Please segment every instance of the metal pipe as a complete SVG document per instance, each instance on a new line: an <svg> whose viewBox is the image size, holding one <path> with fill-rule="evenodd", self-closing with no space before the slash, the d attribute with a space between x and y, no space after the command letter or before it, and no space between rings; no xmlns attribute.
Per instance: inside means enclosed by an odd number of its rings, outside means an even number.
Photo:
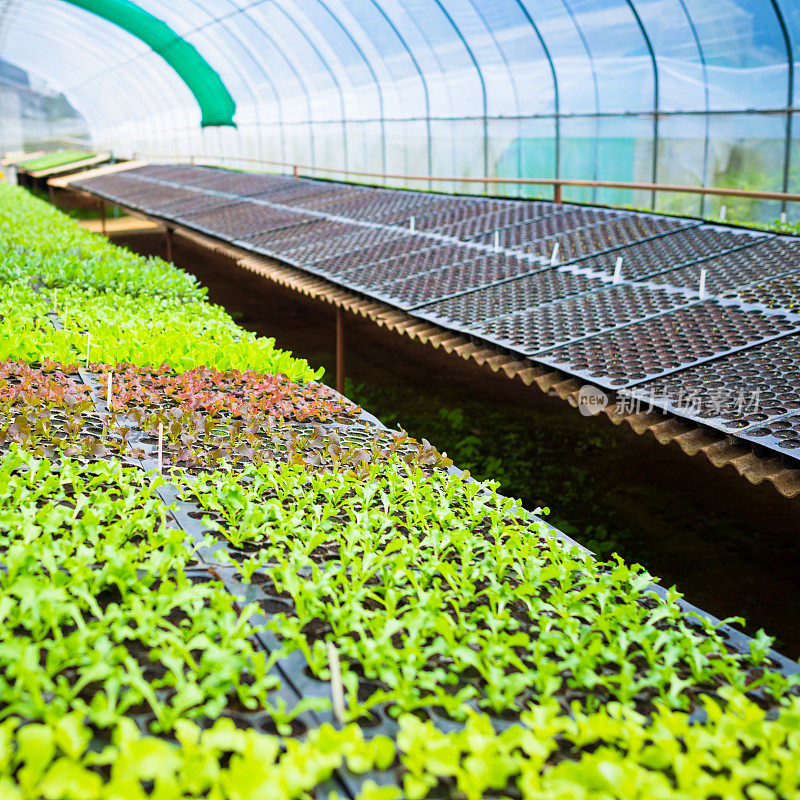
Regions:
<svg viewBox="0 0 800 800"><path fill-rule="evenodd" d="M336 389L340 394L344 394L345 360L344 321L344 313L341 307L337 306L336 309Z"/></svg>
<svg viewBox="0 0 800 800"><path fill-rule="evenodd" d="M299 176L300 172L324 172L347 175L405 181L417 181L465 183L485 183L552 186L555 192L562 186L610 188L723 196L773 200L784 200L788 202L800 202L800 193L791 193L727 188L629 182L607 181L576 179L485 177L445 176L389 174L328 167L319 167L281 162L238 157L238 161L292 168L294 174ZM151 158L168 159L187 159L187 156L173 155L169 156L151 156ZM220 156L204 156L195 157L204 160L219 160Z"/></svg>

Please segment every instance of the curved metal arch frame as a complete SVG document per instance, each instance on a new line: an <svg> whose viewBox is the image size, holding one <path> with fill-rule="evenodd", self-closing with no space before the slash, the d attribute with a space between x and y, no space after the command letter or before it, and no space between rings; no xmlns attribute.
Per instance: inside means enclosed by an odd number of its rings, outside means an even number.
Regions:
<svg viewBox="0 0 800 800"><path fill-rule="evenodd" d="M252 60L252 57L248 48L244 47L242 43L227 27L227 21L236 15L232 14L221 18L216 18L215 23L219 25L238 42L243 52ZM248 81L246 80L237 60L231 58L231 65L236 73L242 80L242 84L248 88L256 114L258 114L258 104L255 96L248 86ZM200 33L205 26L199 26L186 33L185 35L190 35L194 33ZM198 8L205 10L197 0L189 0Z"/></svg>
<svg viewBox="0 0 800 800"><path fill-rule="evenodd" d="M138 59L148 58L152 54L149 48L145 47L139 52L135 52L121 64L134 64ZM96 78L91 76L84 78L76 84L68 85L65 89L65 94L69 97L74 90L87 84ZM133 124L142 130L142 121L138 119L131 120L124 112L119 115L117 124ZM171 92L175 92L176 87L184 85L178 80L169 80L165 78L161 86L168 88ZM125 84L126 88L132 95L137 94L137 90L142 81L137 80L130 80ZM173 119L178 119L176 108L172 103L161 104L161 111L166 110ZM125 38L137 39L133 35L126 32L121 28L110 22L106 22ZM102 63L104 59L100 53L106 54L91 41L91 46L98 55L98 62ZM172 75L170 68L165 66L163 76ZM85 50L88 46L86 41L82 41L80 46ZM115 65L124 78L125 72L120 70L119 65ZM156 63L161 64L160 58L155 54L157 59ZM118 106L122 108L127 106L120 102ZM97 73L101 75L106 71L101 70ZM105 122L107 127L111 123ZM138 92L144 96L147 94ZM178 99L177 93L174 98ZM172 127L177 128L177 124ZM141 134L139 138L144 138Z"/></svg>
<svg viewBox="0 0 800 800"><path fill-rule="evenodd" d="M708 68L703 47L694 21L685 4L685 0L677 0L683 11L698 50L704 81L705 115L704 125L705 129L703 153L702 179L702 185L706 187L707 181L708 161L709 155L710 111L710 101L708 77ZM700 195L700 215L704 216L706 205L706 195Z"/></svg>
<svg viewBox="0 0 800 800"><path fill-rule="evenodd" d="M220 24L224 25L230 36L236 40L252 65L269 85L278 110L278 127L281 146L281 160L285 162L285 138L284 109L282 97L277 87L269 73L263 69L259 61L253 55L250 49L242 40L237 33L230 29L229 23L237 17L241 16L253 24L252 20L244 13L245 9L241 10L218 20ZM254 108L259 108L254 95ZM261 125L260 115L257 124Z"/></svg>
<svg viewBox="0 0 800 800"><path fill-rule="evenodd" d="M592 81L595 99L595 113L594 117L595 123L594 149L592 161L592 179L597 180L598 170L599 140L599 130L600 108L599 87L594 57L592 50L580 24L577 19L572 8L567 0L559 0L564 8L578 35L587 57L592 76ZM597 190L593 188L592 193L593 200L597 198Z"/></svg>
<svg viewBox="0 0 800 800"><path fill-rule="evenodd" d="M485 175L489 173L489 156L488 149L489 145L488 128L488 99L485 79L479 64L461 29L455 23L450 13L445 7L441 0L433 0L434 4L439 7L446 18L452 27L465 49L476 70L481 88L482 94L483 155L483 170Z"/></svg>
<svg viewBox="0 0 800 800"><path fill-rule="evenodd" d="M659 72L653 45L632 0L626 0L629 7L643 38L649 54L653 73L653 132L651 182L657 184L659 135L659 109L660 105ZM651 206L655 208L656 194L654 190L651 194Z"/></svg>
<svg viewBox="0 0 800 800"><path fill-rule="evenodd" d="M257 20L248 16L250 23L260 32L282 59L304 90L308 118L306 122L309 133L309 143L311 160L313 164L315 160L315 144L313 116L311 112L310 94L304 78L296 68L294 64L285 54L283 48L279 47L277 43L270 34L268 34Z"/></svg>
<svg viewBox="0 0 800 800"><path fill-rule="evenodd" d="M793 48L787 25L782 11L776 0L770 0L776 16L783 38L788 61L788 68L786 122L784 165L782 180L782 192L788 192L792 134L792 110L794 98L794 59ZM781 203L781 212L786 212L786 202L784 199Z"/></svg>
<svg viewBox="0 0 800 800"><path fill-rule="evenodd" d="M423 77L423 84L425 88L426 110L426 129L428 140L428 176L433 173L433 151L432 118L430 102L429 86ZM421 76L426 74L416 56L413 56L413 49L407 44L407 40L400 32L395 22L391 20L390 16L380 4L380 0L371 0L391 26L410 53ZM436 63L442 75L446 75L442 65L435 47L432 43L425 29L413 17L409 17L410 21L426 44L432 58ZM433 187L432 182L428 182L429 188Z"/></svg>
<svg viewBox="0 0 800 800"><path fill-rule="evenodd" d="M500 44L493 30L487 23L485 18L478 5L472 0L465 0L471 5L493 42L496 49L499 53L509 75L509 79L513 89L516 106L517 117L521 117L522 113L520 101L516 86L516 82L512 77L512 70L504 49ZM488 155L489 147L488 124L488 96L487 103L484 113L486 118L485 131L485 152L484 159L486 162L486 174L488 174ZM521 165L521 154L518 148L518 172Z"/></svg>
<svg viewBox="0 0 800 800"><path fill-rule="evenodd" d="M317 46L305 32L302 27L295 21L282 5L281 0L271 0L270 5L279 10L307 43L328 72L339 94L341 114L341 123L343 142L343 160L344 168L348 169L348 157L347 124L345 106L344 92L338 77L328 61L322 55Z"/></svg>
<svg viewBox="0 0 800 800"><path fill-rule="evenodd" d="M380 113L381 141L381 160L382 172L386 173L387 159L386 147L385 110L385 106L384 91L371 62L367 57L361 46L357 42L355 38L348 29L330 9L324 0L314 0L318 5L322 7L325 11L335 22L350 41L360 56L371 75L378 93Z"/></svg>
<svg viewBox="0 0 800 800"><path fill-rule="evenodd" d="M307 20L320 35L324 35L324 23L333 23L348 42L348 57L332 59L311 33L294 19L291 4L278 0L260 1L238 5L227 14L221 14L193 30L218 23L230 38L227 44L222 39L219 43L219 53L232 53L231 64L242 84L246 86L249 67L242 66L241 62L254 66L265 80L276 106L282 159L286 154L288 133L285 123L285 92L254 54L254 41L243 39L239 31L224 22L229 16L240 15L247 17L255 35L262 35L293 74L305 96L308 118L307 124L313 164L320 166L314 139L314 129L321 120L315 120L312 113L309 84L303 69L295 64L281 43L247 12L254 7L263 5L272 7L303 40L315 55L321 67L320 76L327 73L338 94L341 117L344 166L348 167L348 126L356 120L348 117L351 111L346 98L342 75L347 73L350 62L356 70L361 63L366 72L360 79L359 86L374 86L377 98L378 114L380 129L380 153L381 167L385 172L388 155L386 82L381 80L382 74L375 59L377 54L366 47L363 38L365 30L355 28L355 18L346 19L333 8L328 0L316 0ZM474 36L486 36L499 56L498 67L504 66L507 73L512 77L514 67L509 51L476 0L464 0L464 10L474 12L481 25L474 27L470 16L467 35L456 12L447 0L432 0L431 7L437 9L453 34L453 39L443 27L444 40L452 44L459 43L469 60L463 67L471 65L481 89L481 116L459 115L457 101L452 107L453 120L480 119L483 127L482 157L484 173L490 173L490 120L506 118L506 114L495 110L489 118L489 89L480 48L476 49ZM432 127L430 78L438 69L444 77L447 69L442 65L438 43L418 20L410 15L404 23L412 26L414 46L393 18L401 9L387 10L379 0L367 0L375 12L373 20L385 25L410 59L413 69L408 75L412 78L415 70L424 98L424 117L405 115L401 118L411 121L424 120L426 126L428 174L431 174L434 146ZM764 109L768 114L785 116L782 189L788 189L793 130L794 93L797 80L794 74L795 45L782 9L778 0L766 0L765 5L780 31L788 70L786 108ZM661 109L660 56L635 0L626 0L618 6L621 11L627 7L646 47L653 75L652 144L651 182L656 183L661 165L659 159ZM553 114L555 163L555 177L562 175L562 102L559 69L547 41L548 37L536 24L535 14L530 11L523 0L509 0L524 15L524 21L515 19L514 24L527 25L535 36L548 64L552 79L554 109ZM703 184L707 185L711 137L710 122L711 118L708 62L695 20L684 0L677 0L687 23L700 60L705 96L704 109L694 112L705 116L705 130L703 146ZM590 46L567 0L561 0L566 15L570 18L589 60L595 95L595 113L585 116L598 120L602 115L598 107L598 69ZM103 105L115 109L107 119L94 115L87 109L84 115L96 131L101 125L112 131L128 105L117 100L118 93L105 91ZM166 105L158 112L162 125L170 126L170 117L175 128L186 129L184 110ZM512 81L513 101L516 105L515 119L548 118L551 114L523 115L519 87ZM258 98L250 92L257 127L261 127ZM433 60L428 63L419 60L420 47L427 47ZM599 130L594 137L595 150L594 163L597 176ZM135 122L142 140L153 137L141 127L144 123ZM747 113L747 109L732 109L718 113ZM99 63L104 55L100 47L94 54ZM209 13L198 0L192 0L194 5ZM129 60L133 63L146 53L138 53ZM92 47L90 43L81 41L85 52ZM649 117L651 113L646 109L636 116ZM779 50L775 65L783 67ZM653 191L650 202L655 206L656 195ZM520 170L522 156L520 151L517 155ZM85 107L87 103L77 100L76 105ZM769 23L776 38L776 27ZM328 124L338 121L332 118ZM367 72L370 80L365 82Z"/></svg>
<svg viewBox="0 0 800 800"><path fill-rule="evenodd" d="M527 20L540 44L548 62L553 82L554 94L554 177L560 177L560 142L561 138L560 127L560 93L557 73L550 49L540 31L522 0L514 0Z"/></svg>
<svg viewBox="0 0 800 800"><path fill-rule="evenodd" d="M432 172L432 139L430 93L429 87L423 71L412 49L395 24L381 6L379 0L369 0L389 26L408 54L420 78L425 100L425 118L427 138L427 169L429 176ZM428 187L431 188L430 182Z"/></svg>
<svg viewBox="0 0 800 800"><path fill-rule="evenodd" d="M52 83L60 89L71 102L74 102L77 111L85 105L81 100L76 100L74 90L75 86L80 86L83 82L70 86L64 84L57 80L51 80ZM81 42L81 47L83 51L89 50L97 56L97 60L101 64L106 53L93 42ZM117 101L117 94L111 93L106 96L112 99L103 102L109 102L120 110L118 118L121 120L125 119L124 106L121 100ZM90 113L85 113L81 112L88 123L97 129L97 118ZM133 94L137 83L136 82L130 81L129 86ZM142 124L138 119L133 122L138 128ZM174 110L170 107L169 111L170 115L174 114ZM165 81L165 86L171 86L170 81ZM47 26L43 26L43 30L47 30ZM109 125L108 120L104 124ZM169 73L166 69L164 73ZM95 120L91 124L90 120ZM179 83L176 79L175 83Z"/></svg>
<svg viewBox="0 0 800 800"><path fill-rule="evenodd" d="M62 0L106 20L139 40L166 62L185 84L194 97L201 110L201 126L236 125L233 121L236 105L226 86L197 49L176 33L161 19L150 14L131 0L107 0L103 4L93 0Z"/></svg>

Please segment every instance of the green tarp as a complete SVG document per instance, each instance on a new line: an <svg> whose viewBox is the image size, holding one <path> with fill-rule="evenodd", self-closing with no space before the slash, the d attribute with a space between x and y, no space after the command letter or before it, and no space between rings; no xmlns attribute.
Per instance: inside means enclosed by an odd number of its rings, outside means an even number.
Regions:
<svg viewBox="0 0 800 800"><path fill-rule="evenodd" d="M202 115L201 123L202 127L213 126L235 126L233 119L236 109L235 103L220 77L193 46L180 37L166 24L128 0L65 0L73 5L95 14L127 31L144 42L173 68L190 90L199 104Z"/></svg>

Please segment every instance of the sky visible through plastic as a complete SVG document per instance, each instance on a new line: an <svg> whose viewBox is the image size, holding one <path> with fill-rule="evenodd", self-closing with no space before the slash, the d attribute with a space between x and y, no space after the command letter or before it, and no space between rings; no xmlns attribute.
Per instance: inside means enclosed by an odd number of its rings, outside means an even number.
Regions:
<svg viewBox="0 0 800 800"><path fill-rule="evenodd" d="M231 167L248 158L403 174L528 176L671 183L800 191L800 120L795 119L800 80L800 4L787 0L483 0L140 0L135 5L165 25L215 73L236 104L235 128L201 128L198 87L154 50L147 40L67 0L14 0L0 18L0 56L51 83L86 119L96 148L110 148L120 155L223 154ZM722 199L589 188L567 190L566 198L644 205L685 213L714 213ZM776 218L782 209L776 201L728 201L728 217ZM545 195L547 190L509 186L497 191ZM480 190L478 183L458 188Z"/></svg>

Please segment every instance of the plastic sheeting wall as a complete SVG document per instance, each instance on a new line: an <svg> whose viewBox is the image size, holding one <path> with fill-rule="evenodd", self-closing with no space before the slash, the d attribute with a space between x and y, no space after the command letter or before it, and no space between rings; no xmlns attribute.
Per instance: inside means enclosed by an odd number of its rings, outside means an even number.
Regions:
<svg viewBox="0 0 800 800"><path fill-rule="evenodd" d="M793 0L504 0L140 0L138 4L192 43L222 79L237 103L237 129L199 129L199 110L181 80L146 45L108 23L61 0L6 0L0 19L0 56L42 75L61 90L88 121L96 147L110 147L120 155L224 155L231 166L244 157L390 173L585 178L646 181L800 191L800 120L794 119L800 85L800 5ZM658 207L663 210L710 214L727 201L729 218L773 219L780 214L780 204L610 190L574 189L566 197ZM481 185L437 186L480 191ZM525 190L507 187L497 192L517 193Z"/></svg>
<svg viewBox="0 0 800 800"><path fill-rule="evenodd" d="M73 147L88 143L88 134L85 123L69 105L64 96L50 92L46 85L32 81L26 72L0 59L0 153L62 146Z"/></svg>

